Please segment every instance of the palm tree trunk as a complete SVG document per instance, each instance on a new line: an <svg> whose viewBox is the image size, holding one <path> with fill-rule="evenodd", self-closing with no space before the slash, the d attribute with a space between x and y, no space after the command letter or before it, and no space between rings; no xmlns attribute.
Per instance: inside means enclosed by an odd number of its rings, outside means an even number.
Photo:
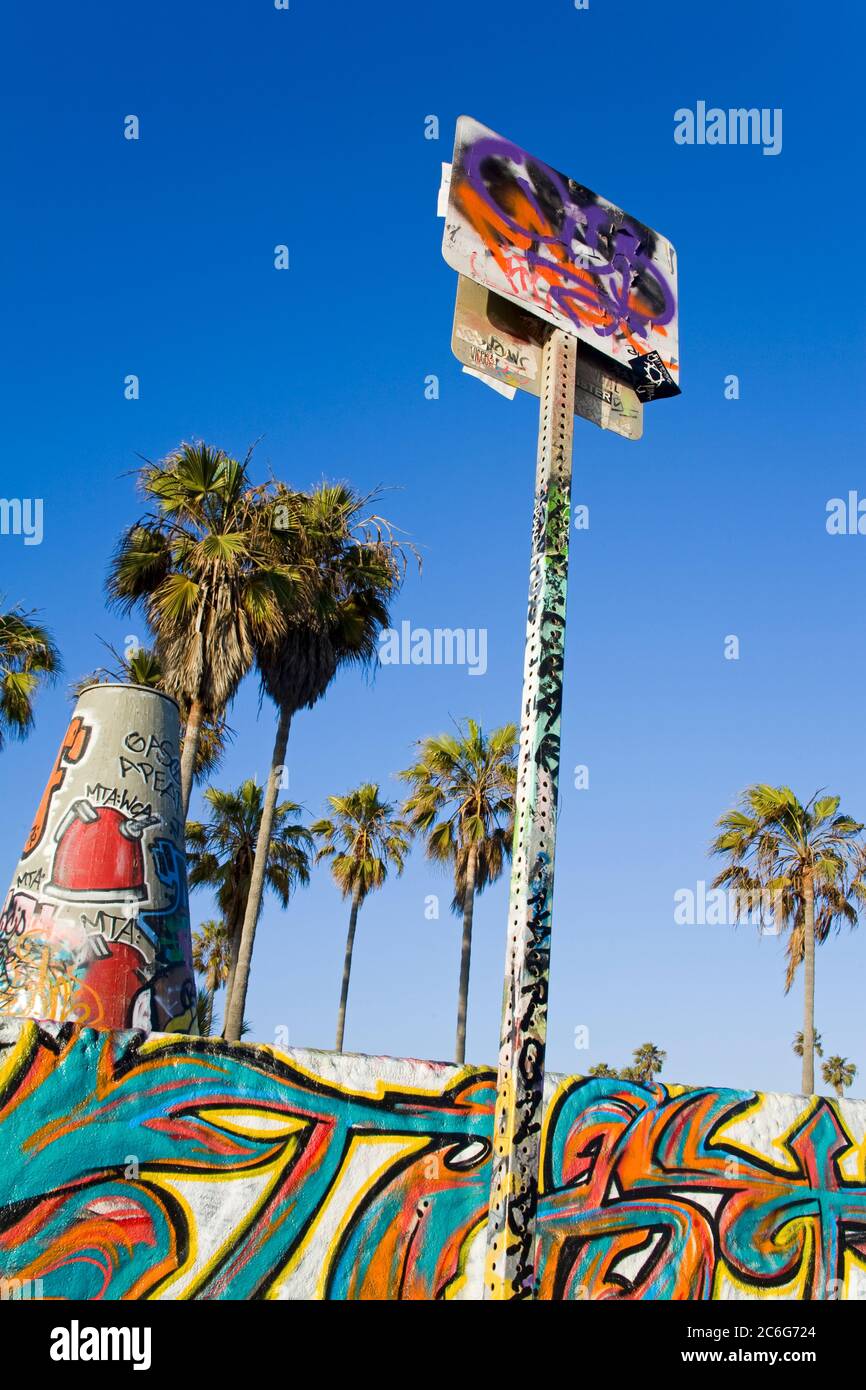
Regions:
<svg viewBox="0 0 866 1390"><path fill-rule="evenodd" d="M471 953L471 948L476 872L476 849L474 845L469 849L464 897L460 975L458 995L457 1023L455 1057L456 1063L463 1064L465 1060L465 1050Z"/></svg>
<svg viewBox="0 0 866 1390"><path fill-rule="evenodd" d="M815 985L815 940L814 889L812 873L806 870L803 879L804 915L804 1013L802 1075L801 1088L804 1095L814 1095L814 1007Z"/></svg>
<svg viewBox="0 0 866 1390"><path fill-rule="evenodd" d="M193 783L195 767L204 715L203 703L197 699L192 701L185 729L180 764L181 797L183 820L187 818Z"/></svg>
<svg viewBox="0 0 866 1390"><path fill-rule="evenodd" d="M241 1033L255 933L265 885L265 877L281 771L284 765L292 713L286 705L280 711L270 771L265 792L249 892L247 898L236 967L231 994L226 1010L224 1036L228 1041L238 1041Z"/></svg>
<svg viewBox="0 0 866 1390"><path fill-rule="evenodd" d="M360 888L357 884L353 892L343 971L336 1037L336 1050L342 1053L344 1037L346 1011L352 963L354 940L358 913L361 902L361 895Z"/></svg>
<svg viewBox="0 0 866 1390"><path fill-rule="evenodd" d="M237 967L241 933L242 921L239 922L232 932L231 945L231 954L229 970L226 982L225 999L223 1010L223 1018L227 1020Z"/></svg>

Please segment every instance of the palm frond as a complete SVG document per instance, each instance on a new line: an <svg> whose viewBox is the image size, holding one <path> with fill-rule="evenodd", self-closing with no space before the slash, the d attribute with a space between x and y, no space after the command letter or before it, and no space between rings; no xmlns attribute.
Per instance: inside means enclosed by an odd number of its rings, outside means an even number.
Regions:
<svg viewBox="0 0 866 1390"><path fill-rule="evenodd" d="M32 729L35 718L34 700L39 689L56 678L61 669L60 657L50 632L31 614L18 606L0 614L0 750L8 736L22 740Z"/></svg>

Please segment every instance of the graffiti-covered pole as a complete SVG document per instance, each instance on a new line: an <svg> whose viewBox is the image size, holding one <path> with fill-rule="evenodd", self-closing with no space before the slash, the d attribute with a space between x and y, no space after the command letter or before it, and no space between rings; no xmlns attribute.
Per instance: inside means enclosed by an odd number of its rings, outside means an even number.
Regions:
<svg viewBox="0 0 866 1390"><path fill-rule="evenodd" d="M573 336L554 328L544 344L532 543L507 948L495 1118L492 1181L487 1242L485 1297L499 1301L532 1297L548 998L554 861L559 774L574 405L577 346Z"/></svg>
<svg viewBox="0 0 866 1390"><path fill-rule="evenodd" d="M464 369L508 394L520 389L541 396L541 407L514 844L484 1293L490 1299L524 1299L532 1296L548 988L555 831L557 807L573 418L574 413L631 441L642 437L644 404L680 394L676 252L669 240L599 195L467 115L457 121L453 159L439 193L445 223L441 253L459 278L451 347Z"/></svg>

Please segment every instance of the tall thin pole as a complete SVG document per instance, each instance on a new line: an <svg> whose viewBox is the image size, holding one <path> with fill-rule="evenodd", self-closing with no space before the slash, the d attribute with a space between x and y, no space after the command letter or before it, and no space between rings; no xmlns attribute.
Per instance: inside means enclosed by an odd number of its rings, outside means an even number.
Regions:
<svg viewBox="0 0 866 1390"><path fill-rule="evenodd" d="M484 1297L493 1300L528 1299L533 1295L535 1256L535 1221L537 1209L549 979L551 920L559 769L576 358L575 338L555 328L544 346L515 823L501 1037L496 1101Z"/></svg>

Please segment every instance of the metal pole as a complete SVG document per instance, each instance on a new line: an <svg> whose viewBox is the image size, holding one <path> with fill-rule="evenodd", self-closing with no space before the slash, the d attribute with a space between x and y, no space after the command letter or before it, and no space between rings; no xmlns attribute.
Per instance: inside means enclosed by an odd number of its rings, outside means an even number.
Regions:
<svg viewBox="0 0 866 1390"><path fill-rule="evenodd" d="M554 328L544 346L518 772L502 1022L495 1115L484 1298L494 1300L528 1299L533 1293L535 1257L535 1219L537 1206L549 979L550 941L559 768L576 358L576 339Z"/></svg>

